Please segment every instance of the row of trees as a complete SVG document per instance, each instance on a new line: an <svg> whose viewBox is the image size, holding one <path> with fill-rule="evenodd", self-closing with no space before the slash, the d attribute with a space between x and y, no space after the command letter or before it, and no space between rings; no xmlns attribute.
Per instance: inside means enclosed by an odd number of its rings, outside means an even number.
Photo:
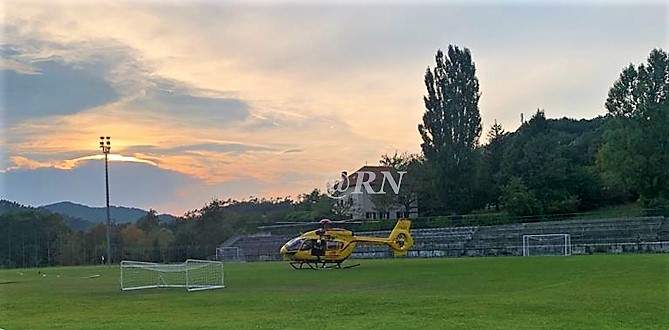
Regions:
<svg viewBox="0 0 669 330"><path fill-rule="evenodd" d="M112 261L116 262L123 259L168 262L182 261L187 258L209 258L224 240L234 235L257 232L258 226L280 221L290 221L330 217L337 218L333 210L334 201L315 189L310 193L301 195L296 201L286 198L263 199L253 198L245 201L225 200L212 200L202 208L188 212L177 220L168 222L160 221L156 211L152 210L134 223L113 224L111 230ZM63 216L45 210L26 207L12 202L0 201L0 226L3 230L0 241L0 267L30 267L54 265L74 265L103 263L102 256L106 254L106 227L101 223L86 231L75 230L67 226Z"/></svg>
<svg viewBox="0 0 669 330"><path fill-rule="evenodd" d="M605 104L608 114L591 120L547 119L543 110L537 110L533 117L514 132L508 133L496 122L490 129L485 143L480 144L481 124L478 103L481 96L474 63L469 50L450 45L446 54L438 50L434 69L428 68L425 77L426 94L424 98L425 112L418 129L422 139L422 155L404 155L414 163L408 176L421 183L411 185L419 197L421 213L425 215L462 214L482 209L503 209L512 214L527 215L584 211L602 206L637 201L648 207L665 206L669 197L669 61L666 52L657 48L651 52L646 64L626 67L610 90Z"/></svg>

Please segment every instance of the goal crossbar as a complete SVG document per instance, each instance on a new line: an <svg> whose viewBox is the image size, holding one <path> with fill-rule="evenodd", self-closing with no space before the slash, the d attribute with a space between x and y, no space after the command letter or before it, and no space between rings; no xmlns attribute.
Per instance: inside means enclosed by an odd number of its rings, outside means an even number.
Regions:
<svg viewBox="0 0 669 330"><path fill-rule="evenodd" d="M560 234L541 234L523 235L522 240L523 256L550 255L563 255L567 256L571 255L571 238L570 234L558 233Z"/></svg>

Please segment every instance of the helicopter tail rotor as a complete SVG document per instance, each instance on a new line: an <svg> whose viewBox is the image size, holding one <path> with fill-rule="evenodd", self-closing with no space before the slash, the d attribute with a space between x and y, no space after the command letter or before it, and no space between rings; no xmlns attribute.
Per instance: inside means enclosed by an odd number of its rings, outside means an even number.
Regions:
<svg viewBox="0 0 669 330"><path fill-rule="evenodd" d="M407 251L413 246L413 239L411 235L410 230L411 221L408 219L400 219L398 221L388 237L387 244L393 251L395 256L402 256L406 255Z"/></svg>

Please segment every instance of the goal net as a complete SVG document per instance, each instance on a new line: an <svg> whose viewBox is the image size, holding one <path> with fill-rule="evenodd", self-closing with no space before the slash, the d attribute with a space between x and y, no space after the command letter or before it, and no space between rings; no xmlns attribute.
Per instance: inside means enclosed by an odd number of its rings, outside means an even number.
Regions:
<svg viewBox="0 0 669 330"><path fill-rule="evenodd" d="M152 288L185 288L189 291L194 291L221 288L224 288L224 282L223 263L216 261L212 261L188 259L185 262L176 264L166 264L132 261L121 261L121 268L120 283L122 291Z"/></svg>
<svg viewBox="0 0 669 330"><path fill-rule="evenodd" d="M241 252L239 248L237 247L220 247L216 249L216 259L220 261L227 261L225 262L234 261L243 261L243 257Z"/></svg>
<svg viewBox="0 0 669 330"><path fill-rule="evenodd" d="M523 235L523 256L552 255L571 255L571 242L569 234L541 234L539 235Z"/></svg>

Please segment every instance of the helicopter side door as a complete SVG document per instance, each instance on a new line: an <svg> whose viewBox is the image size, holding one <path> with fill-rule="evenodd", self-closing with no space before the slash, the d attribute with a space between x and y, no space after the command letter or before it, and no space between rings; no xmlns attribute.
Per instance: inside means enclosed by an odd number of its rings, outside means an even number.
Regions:
<svg viewBox="0 0 669 330"><path fill-rule="evenodd" d="M335 240L328 240L326 243L326 257L335 258L339 256L342 248L343 246L343 242Z"/></svg>
<svg viewBox="0 0 669 330"><path fill-rule="evenodd" d="M303 248L304 247L310 249L311 255L314 256L324 256L325 254L326 245L325 244L325 240L321 240L312 239L305 241Z"/></svg>

